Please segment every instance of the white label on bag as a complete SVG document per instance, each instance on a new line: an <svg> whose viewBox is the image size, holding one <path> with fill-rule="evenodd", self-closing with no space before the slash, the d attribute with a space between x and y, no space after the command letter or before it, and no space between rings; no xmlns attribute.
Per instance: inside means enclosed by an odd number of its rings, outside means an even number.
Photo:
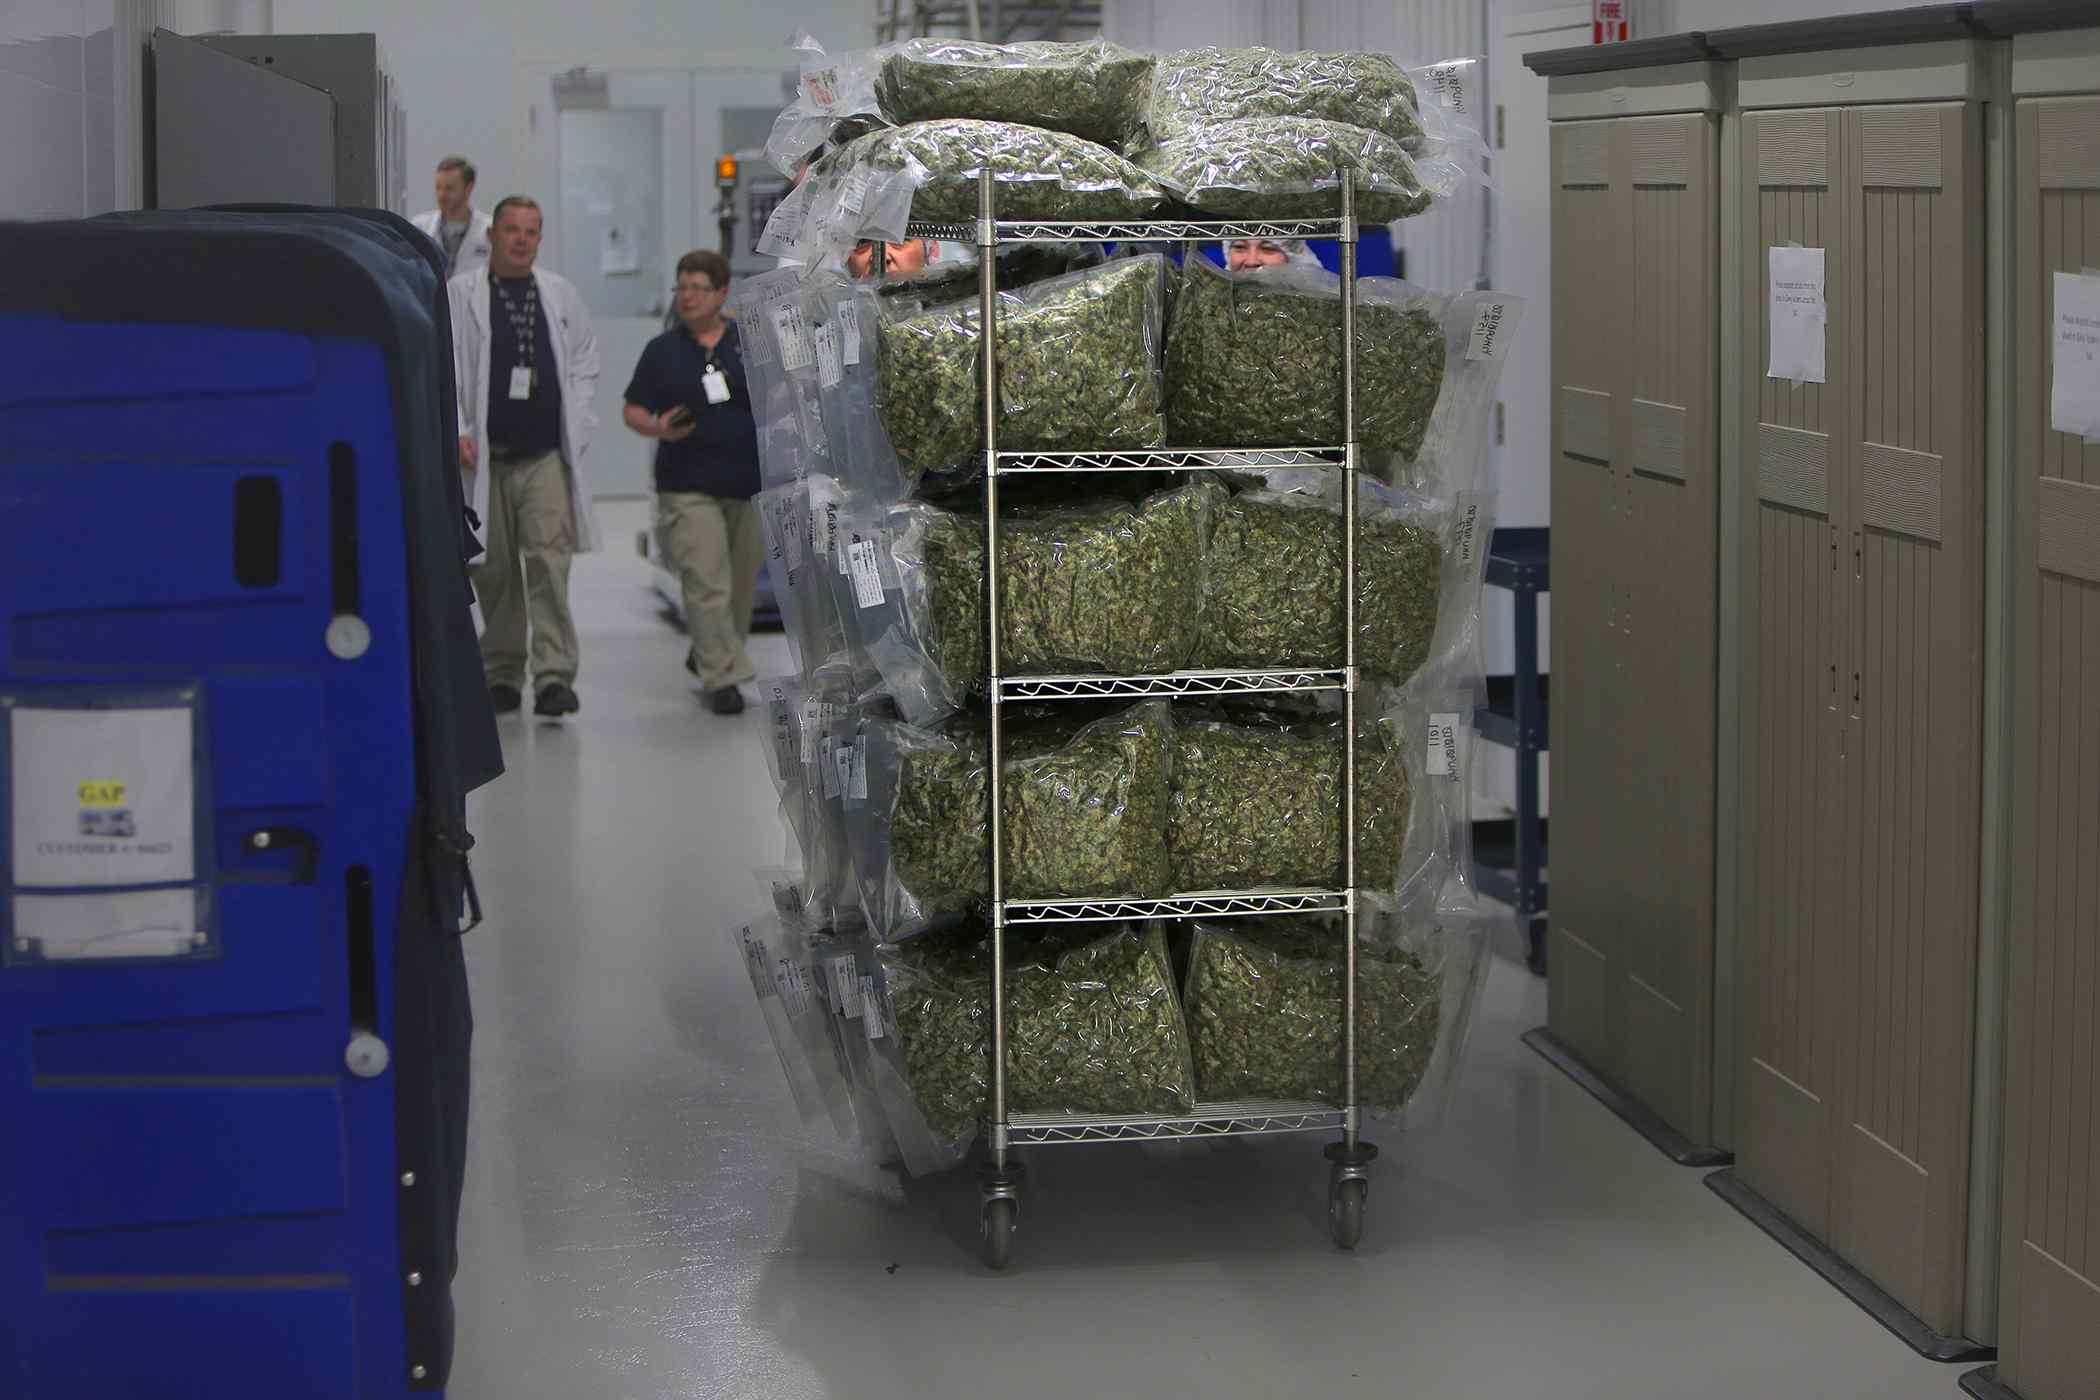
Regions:
<svg viewBox="0 0 2100 1400"><path fill-rule="evenodd" d="M1501 299L1482 303L1475 317L1469 339L1466 357L1469 361L1497 361L1503 358L1508 339L1504 333L1506 324L1514 319L1509 315L1509 304Z"/></svg>
<svg viewBox="0 0 2100 1400"><path fill-rule="evenodd" d="M855 958L849 954L835 959L835 980L841 991L840 1013L848 1019L858 1018L862 1013L864 1004L861 978L857 975Z"/></svg>
<svg viewBox="0 0 2100 1400"><path fill-rule="evenodd" d="M838 800L843 791L839 778L835 741L828 735L821 739L819 746L819 764L822 770L822 784L824 797L828 800Z"/></svg>
<svg viewBox="0 0 2100 1400"><path fill-rule="evenodd" d="M770 312L776 336L780 344L783 368L793 370L808 368L812 363L812 355L806 319L799 301L783 300L774 304Z"/></svg>
<svg viewBox="0 0 2100 1400"><path fill-rule="evenodd" d="M1470 567L1475 560L1477 546L1479 505L1477 501L1465 501L1454 521L1452 529L1452 546L1461 567Z"/></svg>
<svg viewBox="0 0 2100 1400"><path fill-rule="evenodd" d="M2059 272L2054 273L2053 366L2051 393L2051 426L2054 431L2076 434L2088 440L2100 438L2100 274Z"/></svg>
<svg viewBox="0 0 2100 1400"><path fill-rule="evenodd" d="M838 303L836 310L837 318L841 328L842 361L844 366L854 366L860 364L861 340L858 302L849 299Z"/></svg>
<svg viewBox="0 0 2100 1400"><path fill-rule="evenodd" d="M748 926L742 930L742 941L746 959L747 971L751 978L755 994L761 1001L776 994L768 951L764 939L754 936Z"/></svg>
<svg viewBox="0 0 2100 1400"><path fill-rule="evenodd" d="M859 539L850 546L852 577L856 599L862 609L867 609L881 606L884 600L884 592L877 561L876 545L872 540Z"/></svg>
<svg viewBox="0 0 2100 1400"><path fill-rule="evenodd" d="M856 746L850 743L840 742L835 745L833 756L836 779L836 790L832 795L842 797L850 795L850 783L853 760Z"/></svg>
<svg viewBox="0 0 2100 1400"><path fill-rule="evenodd" d="M816 762L817 742L822 722L822 709L821 702L811 699L805 701L801 713L800 740L800 761L806 766Z"/></svg>
<svg viewBox="0 0 2100 1400"><path fill-rule="evenodd" d="M1466 87L1467 72L1473 60L1455 60L1431 67L1426 74L1427 85L1442 107L1465 115L1469 109Z"/></svg>
<svg viewBox="0 0 2100 1400"><path fill-rule="evenodd" d="M18 886L54 887L77 886L106 887L188 881L195 876L195 756L193 711L179 707L119 709L9 707L12 754L12 878Z"/></svg>
<svg viewBox="0 0 2100 1400"><path fill-rule="evenodd" d="M843 375L838 329L834 323L828 321L815 328L814 339L820 386L828 389L836 386L842 381Z"/></svg>
<svg viewBox="0 0 2100 1400"><path fill-rule="evenodd" d="M1430 715L1426 774L1433 777L1455 778L1458 773L1458 727L1460 715L1453 713L1439 713Z"/></svg>
<svg viewBox="0 0 2100 1400"><path fill-rule="evenodd" d="M845 180L839 198L840 207L856 215L862 211L869 191L872 177L869 168L863 165L855 168Z"/></svg>
<svg viewBox="0 0 2100 1400"><path fill-rule="evenodd" d="M792 1016L801 1016L809 1010L810 988L807 973L799 963L787 957L778 957L773 962L773 979L784 1006Z"/></svg>
<svg viewBox="0 0 2100 1400"><path fill-rule="evenodd" d="M1770 327L1770 353L1766 376L1796 383L1825 384L1827 307L1825 299L1825 248L1771 247L1768 253L1768 304Z"/></svg>
<svg viewBox="0 0 2100 1400"><path fill-rule="evenodd" d="M884 1018L879 996L875 988L873 975L867 975L860 978L864 1022L868 1039L872 1041L881 1039L884 1034Z"/></svg>
<svg viewBox="0 0 2100 1400"><path fill-rule="evenodd" d="M795 718L792 706L776 684L767 702L773 729L775 752L784 777L797 760L798 748L795 732Z"/></svg>
<svg viewBox="0 0 2100 1400"><path fill-rule="evenodd" d="M868 796L867 765L867 749L864 743L854 748L850 783L848 789L848 798L857 801L865 801Z"/></svg>
<svg viewBox="0 0 2100 1400"><path fill-rule="evenodd" d="M840 83L838 70L835 65L803 69L800 75L800 86L809 103L819 112L830 113L836 104Z"/></svg>

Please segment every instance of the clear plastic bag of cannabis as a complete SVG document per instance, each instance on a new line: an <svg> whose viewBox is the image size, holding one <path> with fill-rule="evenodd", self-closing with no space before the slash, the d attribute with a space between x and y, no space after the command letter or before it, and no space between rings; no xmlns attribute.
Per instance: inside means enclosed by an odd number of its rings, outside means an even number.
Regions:
<svg viewBox="0 0 2100 1400"><path fill-rule="evenodd" d="M1291 727L1182 718L1176 725L1169 831L1176 889L1193 891L1288 887L1338 888L1344 881L1343 760L1340 722L1316 721ZM1409 776L1396 727L1384 720L1366 720L1357 748L1358 814L1358 887L1377 894L1398 886L1412 807Z"/></svg>
<svg viewBox="0 0 2100 1400"><path fill-rule="evenodd" d="M1181 273L1165 354L1165 410L1171 442L1188 446L1321 446L1341 443L1343 431L1340 278L1316 266L1287 266L1233 274L1201 258L1190 258ZM1367 459L1417 456L1429 428L1446 375L1448 342L1442 321L1447 300L1391 278L1363 278L1358 282L1357 439Z"/></svg>
<svg viewBox="0 0 2100 1400"><path fill-rule="evenodd" d="M1424 130L1413 83L1392 56L1379 53L1283 51L1262 47L1230 48L1207 46L1165 53L1157 61L1147 107L1147 125L1154 140L1164 140L1216 121L1260 117L1315 118L1380 132L1413 153L1424 145Z"/></svg>
<svg viewBox="0 0 2100 1400"><path fill-rule="evenodd" d="M796 94L778 116L765 147L766 158L782 173L793 179L829 146L843 143L883 122L875 88L884 50L852 51L831 55L812 37L802 32L789 43L799 67Z"/></svg>
<svg viewBox="0 0 2100 1400"><path fill-rule="evenodd" d="M1064 132L1013 123L956 118L872 130L818 160L770 216L756 251L808 266L864 240L903 241L911 223L972 224L979 214L979 172L990 171L996 185L995 212L1000 219L1054 221L1143 219L1166 203L1167 191L1156 177L1107 147Z"/></svg>
<svg viewBox="0 0 2100 1400"><path fill-rule="evenodd" d="M852 702L853 688L842 668L828 667L811 676L762 677L757 686L766 708L768 727L766 755L797 864L790 873L794 909L817 927L859 921L859 904L841 805L844 792L832 731L833 718Z"/></svg>
<svg viewBox="0 0 2100 1400"><path fill-rule="evenodd" d="M1007 753L1002 785L1008 898L1157 897L1170 893L1172 875L1168 849L1169 773L1174 758L1171 715L1165 702L1149 702L1075 727L1065 719L1010 725L1003 736ZM894 721L870 720L866 730L868 812L851 826L854 862L866 890L870 871L881 870L881 898L867 917L879 936L894 941L951 922L981 907L989 896L989 768L987 736L974 722L959 722L950 733L932 732Z"/></svg>
<svg viewBox="0 0 2100 1400"><path fill-rule="evenodd" d="M834 1052L830 1029L825 1026L829 1008L821 1001L809 968L813 935L803 919L770 914L725 924L726 937L745 967L802 1123L828 1122L844 1138L856 1131L851 1088Z"/></svg>
<svg viewBox="0 0 2100 1400"><path fill-rule="evenodd" d="M1343 174L1354 174L1357 215L1361 223L1385 223L1426 212L1438 192L1425 184L1413 158L1399 142L1379 131L1308 117L1262 116L1213 121L1184 130L1137 154L1135 163L1177 199L1209 217L1244 219L1318 218L1340 215Z"/></svg>
<svg viewBox="0 0 2100 1400"><path fill-rule="evenodd" d="M1111 148L1121 148L1138 127L1152 87L1155 59L1102 39L1079 42L1028 41L1000 44L957 38L913 38L884 53L875 87L883 112L898 124L957 117L1024 124L1069 133Z"/></svg>
<svg viewBox="0 0 2100 1400"><path fill-rule="evenodd" d="M1007 980L1007 1085L1010 1112L1131 1113L1190 1113L1196 1099L1188 1036L1165 939L1157 927L1126 925L1081 940L1009 938ZM966 1145L987 1110L990 1082L989 947L983 941L956 939L927 940L882 950L897 1046L916 1107L937 1138Z"/></svg>
<svg viewBox="0 0 2100 1400"><path fill-rule="evenodd" d="M1185 996L1199 1094L1209 1101L1280 1099L1338 1104L1343 1101L1345 936L1339 924L1246 919L1234 925L1198 924L1192 938ZM1359 939L1357 1015L1359 1104L1378 1110L1402 1110L1413 1099L1435 1059L1444 1027L1444 967L1426 950Z"/></svg>
<svg viewBox="0 0 2100 1400"><path fill-rule="evenodd" d="M1253 489L1240 492L1218 507L1213 518L1197 664L1209 668L1337 667L1342 663L1344 616L1342 593L1344 519L1341 504L1330 496ZM1446 607L1444 595L1446 513L1427 503L1365 500L1358 516L1357 665L1383 682L1405 682L1431 656Z"/></svg>
<svg viewBox="0 0 2100 1400"><path fill-rule="evenodd" d="M1159 363L1166 263L1160 254L1120 259L999 295L995 314L1000 448L1010 450L1151 448L1165 444ZM878 405L908 485L915 486L925 473L971 468L982 447L982 380L979 355L979 302L962 301L883 321L879 329Z"/></svg>
<svg viewBox="0 0 2100 1400"><path fill-rule="evenodd" d="M1204 600L1204 566L1212 511L1225 494L1214 482L1200 481L1159 491L1139 502L1109 500L1003 514L1000 527L1001 663L1006 675L1094 673L1147 674L1185 668L1197 644ZM933 674L926 679L886 670L886 679L911 692L938 690L952 708L985 689L982 517L950 512L916 501L892 511L896 570L920 668Z"/></svg>

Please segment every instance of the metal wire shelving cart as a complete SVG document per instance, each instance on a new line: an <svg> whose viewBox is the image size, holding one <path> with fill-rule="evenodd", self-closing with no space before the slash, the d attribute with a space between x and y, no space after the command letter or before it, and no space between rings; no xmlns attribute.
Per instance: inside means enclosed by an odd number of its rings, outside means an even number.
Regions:
<svg viewBox="0 0 2100 1400"><path fill-rule="evenodd" d="M1291 691L1339 690L1344 701L1345 736L1357 733L1356 582L1357 520L1356 365L1357 227L1353 181L1343 180L1339 218L1237 221L1001 221L996 217L994 177L983 172L976 226L913 224L909 236L974 242L979 252L987 635L990 761L991 1091L986 1130L989 1158L980 1170L983 1258L995 1270L1008 1263L1024 1174L1013 1149L1064 1143L1185 1139L1338 1130L1339 1140L1329 1145L1331 1233L1338 1247L1352 1249L1360 1239L1373 1145L1361 1138L1357 1077L1357 754L1353 736L1343 742L1343 888L1208 891L1165 898L1006 900L1002 797L1002 705L1023 701L1172 696L1210 697ZM1001 245L1052 242L1166 242L1201 239L1335 237L1341 253L1342 443L1301 447L1050 452L1000 450L997 425L996 250ZM1344 473L1344 653L1339 670L1208 670L1156 675L1007 676L1001 670L997 515L1001 478L1029 473L1217 470L1284 465L1330 467ZM1340 913L1345 927L1342 1102L1201 1102L1187 1115L1104 1115L1011 1112L1007 1097L1006 929L1117 920L1239 917L1281 913Z"/></svg>

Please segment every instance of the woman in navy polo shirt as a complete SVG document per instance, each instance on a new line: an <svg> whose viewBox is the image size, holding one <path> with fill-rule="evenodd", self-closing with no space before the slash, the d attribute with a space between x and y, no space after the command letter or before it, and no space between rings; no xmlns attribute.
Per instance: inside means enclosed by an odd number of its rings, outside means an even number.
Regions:
<svg viewBox="0 0 2100 1400"><path fill-rule="evenodd" d="M677 263L677 325L650 341L625 392L624 422L634 431L657 441L654 472L657 497L656 525L663 558L681 580L691 647L685 667L700 678L708 707L717 714L739 714L746 706L738 686L756 676L745 645L750 630L754 592L763 557L757 513L750 499L761 488L756 435L737 326L722 314L731 276L728 264L718 253L703 250L686 253Z"/></svg>

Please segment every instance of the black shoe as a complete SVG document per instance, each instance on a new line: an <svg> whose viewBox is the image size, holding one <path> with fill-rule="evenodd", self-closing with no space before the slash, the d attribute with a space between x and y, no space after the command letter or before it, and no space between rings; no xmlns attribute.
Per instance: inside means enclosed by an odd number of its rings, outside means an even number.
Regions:
<svg viewBox="0 0 2100 1400"><path fill-rule="evenodd" d="M572 687L558 680L538 689L535 705L535 715L543 717L560 717L576 713L580 710L580 701Z"/></svg>
<svg viewBox="0 0 2100 1400"><path fill-rule="evenodd" d="M514 713L522 708L522 693L518 687L500 684L489 686L489 692L494 712L499 715Z"/></svg>
<svg viewBox="0 0 2100 1400"><path fill-rule="evenodd" d="M707 692L705 702L708 709L719 715L733 715L742 713L746 708L746 703L739 689L735 685L723 687Z"/></svg>

